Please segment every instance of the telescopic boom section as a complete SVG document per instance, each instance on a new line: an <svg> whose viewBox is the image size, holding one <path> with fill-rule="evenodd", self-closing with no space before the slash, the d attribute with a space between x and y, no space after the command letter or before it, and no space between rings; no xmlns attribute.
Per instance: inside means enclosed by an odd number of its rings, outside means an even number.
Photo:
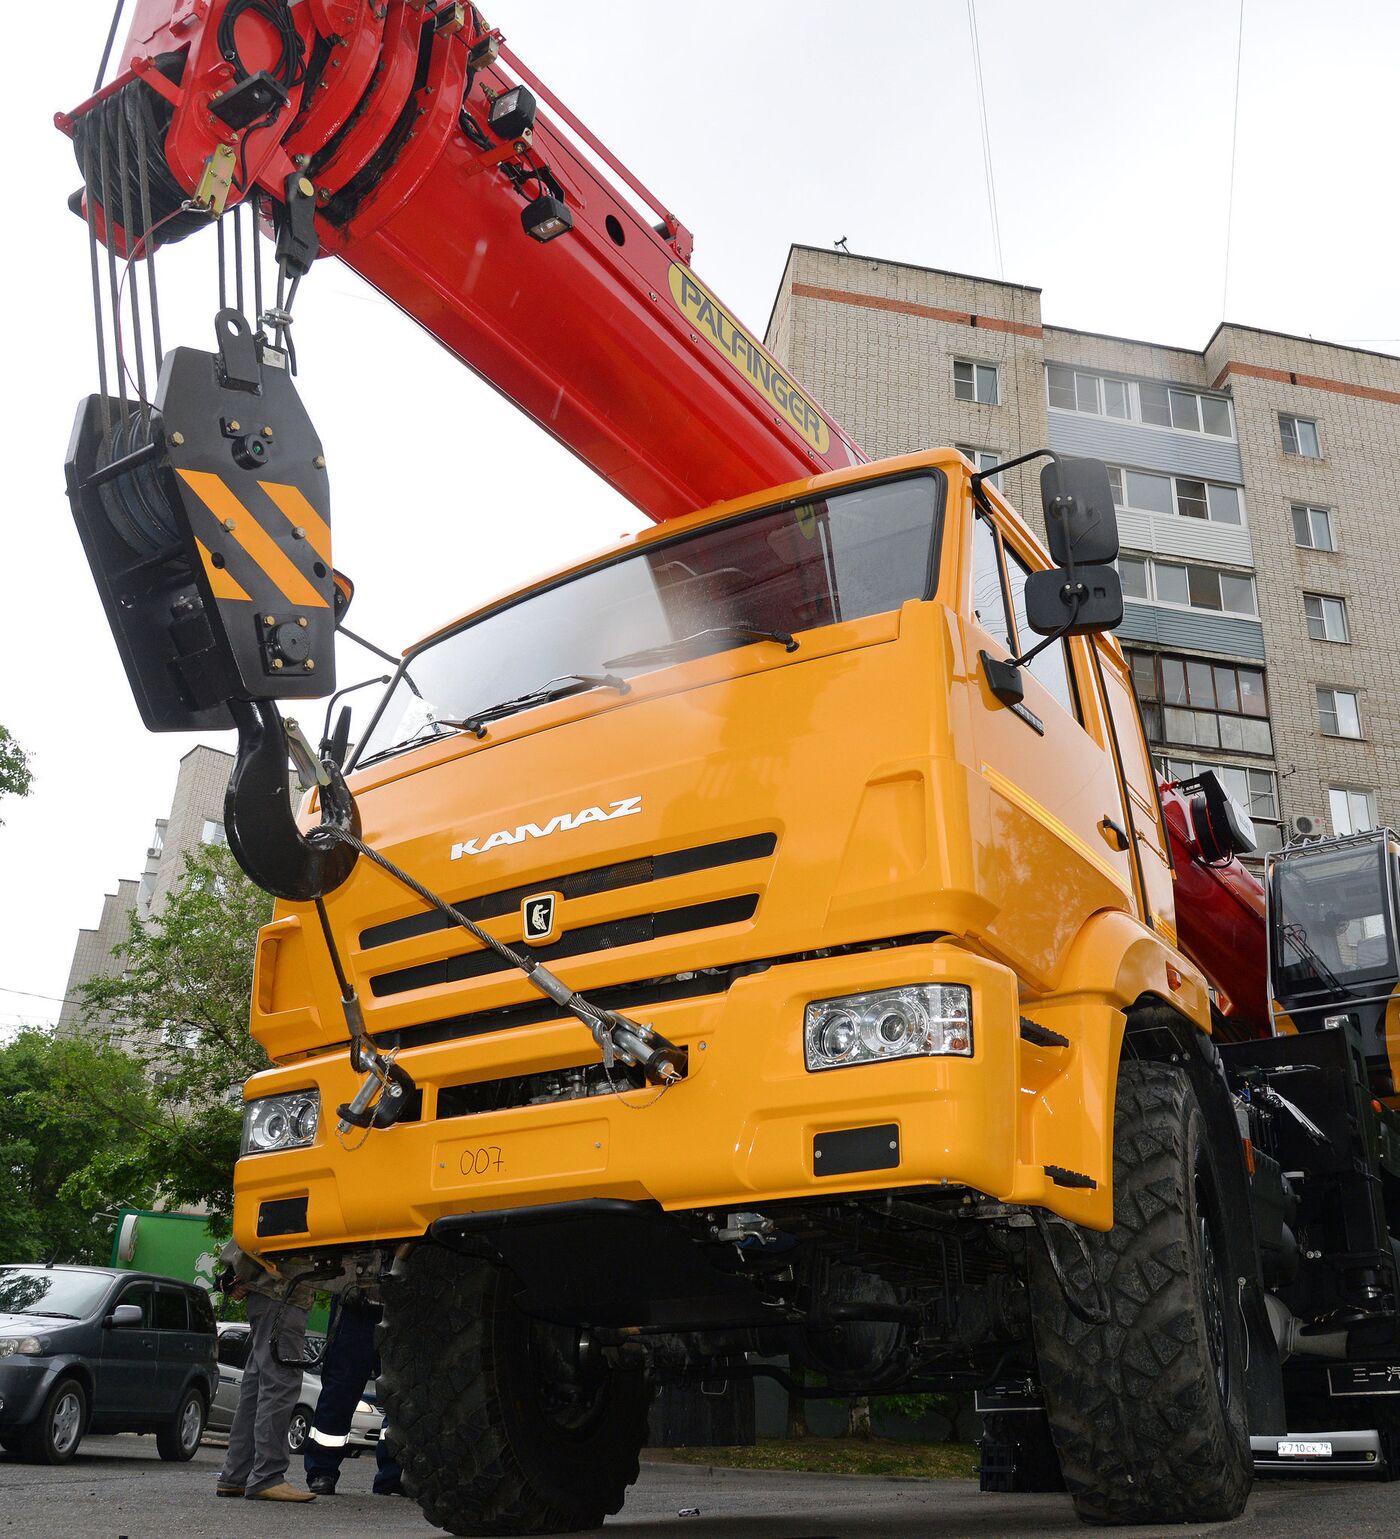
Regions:
<svg viewBox="0 0 1400 1539"><path fill-rule="evenodd" d="M169 118L158 152L179 190L200 204L222 208L256 195L264 214L307 200L320 250L337 255L653 519L665 520L716 501L864 460L862 453L689 268L692 236L507 49L473 7L425 0L139 0L106 89L58 122L68 132L134 74L158 93L158 119ZM455 446L471 434L453 401L423 401L425 424ZM191 233L183 215L163 227L150 244ZM110 238L120 254L128 245L114 219Z"/></svg>

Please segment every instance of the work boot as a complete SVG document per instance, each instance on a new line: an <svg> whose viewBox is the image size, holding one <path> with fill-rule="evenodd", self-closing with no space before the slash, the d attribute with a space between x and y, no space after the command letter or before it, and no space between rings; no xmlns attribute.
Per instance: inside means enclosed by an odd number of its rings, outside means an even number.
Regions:
<svg viewBox="0 0 1400 1539"><path fill-rule="evenodd" d="M228 1484L220 1482L215 1489L217 1497L234 1498L242 1498L245 1493L244 1485Z"/></svg>
<svg viewBox="0 0 1400 1539"><path fill-rule="evenodd" d="M336 1488L336 1477L326 1474L318 1474L308 1479L308 1487L311 1492L317 1495L330 1496L335 1494Z"/></svg>
<svg viewBox="0 0 1400 1539"><path fill-rule="evenodd" d="M297 1489L287 1482L283 1482L255 1491L245 1492L245 1500L263 1500L283 1502L313 1502L316 1498L314 1493Z"/></svg>

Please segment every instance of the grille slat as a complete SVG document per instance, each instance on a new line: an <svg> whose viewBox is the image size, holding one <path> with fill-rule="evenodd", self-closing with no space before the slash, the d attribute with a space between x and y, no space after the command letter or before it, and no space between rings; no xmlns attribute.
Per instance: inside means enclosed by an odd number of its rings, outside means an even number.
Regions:
<svg viewBox="0 0 1400 1539"><path fill-rule="evenodd" d="M776 835L767 833L720 841L689 849L649 856L550 878L543 878L480 897L456 900L455 906L469 918L477 922L505 915L519 908L526 899L541 892L554 891L567 900L769 856L776 847ZM403 940L454 928L453 921L434 909L368 927L359 934L360 949L370 950ZM613 945L632 943L614 940Z"/></svg>
<svg viewBox="0 0 1400 1539"><path fill-rule="evenodd" d="M522 945L521 949L545 964L573 956L638 944L662 937L749 920L757 908L758 894L745 895L653 913L637 915L569 931L554 943L540 947ZM370 979L370 993L381 998L404 992L469 980L509 970L510 964L489 950L479 949L435 961L382 973Z"/></svg>

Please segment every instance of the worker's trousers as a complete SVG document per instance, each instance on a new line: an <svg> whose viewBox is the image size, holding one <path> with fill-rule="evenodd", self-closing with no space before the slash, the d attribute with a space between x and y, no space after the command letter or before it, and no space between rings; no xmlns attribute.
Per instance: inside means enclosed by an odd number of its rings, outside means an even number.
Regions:
<svg viewBox="0 0 1400 1539"><path fill-rule="evenodd" d="M329 1328L326 1351L319 1366L322 1386L304 1453L307 1480L320 1476L338 1477L355 1409L376 1369L375 1331L381 1312L373 1306L338 1304ZM377 1493L397 1489L401 1471L382 1436L377 1446L377 1469L373 1487Z"/></svg>
<svg viewBox="0 0 1400 1539"><path fill-rule="evenodd" d="M243 1487L249 1495L284 1481L289 1462L288 1426L300 1392L304 1369L302 1363L307 1310L250 1291L245 1300L251 1338L226 1456L218 1484Z"/></svg>

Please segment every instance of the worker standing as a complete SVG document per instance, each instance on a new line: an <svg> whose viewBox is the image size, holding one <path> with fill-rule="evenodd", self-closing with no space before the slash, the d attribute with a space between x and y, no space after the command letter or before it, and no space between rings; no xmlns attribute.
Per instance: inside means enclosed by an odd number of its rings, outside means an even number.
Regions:
<svg viewBox="0 0 1400 1539"><path fill-rule="evenodd" d="M313 1292L308 1284L290 1285L258 1259L246 1254L231 1240L221 1253L220 1291L231 1298L245 1298L251 1340L225 1460L217 1481L217 1496L288 1502L314 1501L314 1494L294 1487L285 1478L290 1458L288 1429L303 1379L305 1327Z"/></svg>
<svg viewBox="0 0 1400 1539"><path fill-rule="evenodd" d="M326 1349L319 1368L322 1385L303 1456L309 1489L317 1495L334 1495L355 1409L378 1366L374 1335L382 1316L381 1307L353 1289L337 1298L329 1327ZM377 1467L372 1490L379 1495L403 1495L400 1468L382 1432L376 1449Z"/></svg>

